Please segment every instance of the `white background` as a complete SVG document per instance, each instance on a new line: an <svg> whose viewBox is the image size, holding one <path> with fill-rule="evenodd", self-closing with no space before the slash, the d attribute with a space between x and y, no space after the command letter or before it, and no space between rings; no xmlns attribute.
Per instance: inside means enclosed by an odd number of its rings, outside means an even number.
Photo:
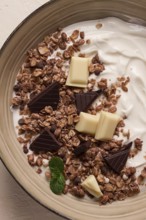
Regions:
<svg viewBox="0 0 146 220"><path fill-rule="evenodd" d="M0 160L0 220L57 220L62 220L64 219L46 209L40 205L29 196L15 181L8 172ZM34 10L43 4L47 2L47 0L0 0L0 48L4 42L9 35L20 22L28 15Z"/></svg>

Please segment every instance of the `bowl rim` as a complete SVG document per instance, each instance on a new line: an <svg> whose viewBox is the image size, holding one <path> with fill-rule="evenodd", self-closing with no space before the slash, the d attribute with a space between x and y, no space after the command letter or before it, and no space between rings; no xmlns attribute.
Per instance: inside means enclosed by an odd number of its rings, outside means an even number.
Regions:
<svg viewBox="0 0 146 220"><path fill-rule="evenodd" d="M71 220L71 219L63 215L56 211L52 210L52 209L47 207L39 201L25 189L21 184L15 177L12 173L8 168L4 162L4 161L1 157L0 155L0 159L2 163L10 175L21 188L21 189L25 191L25 193L29 196L40 205L45 208L45 209L50 211L60 217L64 218L64 220Z"/></svg>
<svg viewBox="0 0 146 220"><path fill-rule="evenodd" d="M19 29L23 28L23 24L24 26L29 20L30 19L35 15L42 10L47 6L52 5L60 1L58 0L49 0L51 1L47 2L35 10L30 14L21 22L20 23L12 32L8 37L2 46L0 50L0 59L1 57L7 46L7 45L17 33L19 30ZM63 219L67 219L71 220L71 218L69 218L63 215L65 215L66 214L62 214L58 213L55 209L55 211L49 207L43 204L42 205L42 201L37 200L33 195L26 190L23 186L16 178L8 168L5 163L4 160L3 160L1 155L0 156L0 158L3 163L8 171L11 175L21 187L22 189L36 201L44 207L49 210L61 217L65 218ZM4 144L4 141L2 136L0 133L0 143ZM1 154L1 152L0 153Z"/></svg>

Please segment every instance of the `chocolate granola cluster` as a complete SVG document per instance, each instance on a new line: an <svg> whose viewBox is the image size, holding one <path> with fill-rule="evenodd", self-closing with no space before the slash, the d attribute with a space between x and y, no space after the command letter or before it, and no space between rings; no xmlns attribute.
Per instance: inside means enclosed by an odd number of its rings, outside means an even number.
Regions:
<svg viewBox="0 0 146 220"><path fill-rule="evenodd" d="M77 111L77 107L75 101L75 95L84 92L89 92L97 88L102 89L102 94L98 99L97 104L91 105L86 112L93 115L102 110L114 113L118 110L116 106L121 95L117 92L120 88L123 92L128 92L127 86L130 81L130 77L126 77L117 78L117 82L109 86L107 79L102 78L98 81L98 76L104 70L104 66L96 53L92 60L89 69L90 74L95 74L97 79L93 78L88 80L88 84L86 89L70 87L65 85L69 69L70 61L71 57L75 54L81 57L86 57L86 54L81 53L82 46L90 43L90 39L85 39L85 33L78 30L74 30L70 37L60 30L44 38L43 42L39 43L37 47L28 51L26 59L17 76L17 81L14 87L15 96L13 98L11 103L13 108L17 108L21 117L18 123L18 141L22 144L24 153L27 154L28 161L31 166L35 167L37 173L41 173L44 166L46 178L49 180L51 176L50 172L48 168L48 163L52 156L58 156L64 160L64 173L67 181L64 189L64 193L70 193L81 198L87 195L91 197L81 186L81 182L85 180L89 175L93 174L98 182L103 195L99 200L100 204L104 204L118 200L123 200L128 196L132 196L140 192L135 176L136 168L132 167L125 168L119 173L114 172L107 164L103 158L117 152L123 149L123 139L118 140L114 138L110 141L97 141L91 135L79 133L75 130L75 126L79 119L79 115ZM54 82L60 83L59 94L59 101L55 110L52 106L46 106L38 112L30 112L29 104L35 97L46 89ZM57 151L53 151L37 149L30 150L29 147L36 136L42 132L47 127L56 139L61 145ZM115 132L114 137L121 135L129 141L130 137L130 131L125 130L124 120L127 116L125 115L118 125ZM135 147L131 151L129 156L134 156L142 147L142 142L139 138L134 141ZM90 146L80 154L74 154L82 143L90 141Z"/></svg>

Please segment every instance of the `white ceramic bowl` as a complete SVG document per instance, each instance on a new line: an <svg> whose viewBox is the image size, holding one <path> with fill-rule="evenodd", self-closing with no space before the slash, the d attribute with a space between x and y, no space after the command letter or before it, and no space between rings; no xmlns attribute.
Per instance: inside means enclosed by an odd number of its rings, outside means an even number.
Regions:
<svg viewBox="0 0 146 220"><path fill-rule="evenodd" d="M33 13L23 22L19 26L11 35L4 45L0 52L0 152L2 160L8 169L25 190L44 206L70 219L85 220L111 220L146 220L146 191L134 197L126 199L125 201L120 202L116 202L112 204L100 207L95 202L84 200L79 200L69 195L57 196L50 191L48 183L43 180L29 165L25 157L17 140L12 119L12 114L10 110L10 102L12 95L12 89L15 81L16 75L25 58L25 54L28 49L34 46L43 39L43 36L55 31L58 26L63 27L73 23L81 21L101 18L109 16L115 16L130 22L146 24L146 1L144 0L137 2L137 0L66 0L53 0L46 4Z"/></svg>

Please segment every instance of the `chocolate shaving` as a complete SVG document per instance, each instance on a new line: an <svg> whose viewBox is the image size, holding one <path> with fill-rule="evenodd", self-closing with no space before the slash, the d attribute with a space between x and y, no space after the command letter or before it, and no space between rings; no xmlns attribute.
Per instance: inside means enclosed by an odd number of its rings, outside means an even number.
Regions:
<svg viewBox="0 0 146 220"><path fill-rule="evenodd" d="M41 151L48 152L48 151L52 152L56 151L60 148L62 144L59 142L57 140L53 134L52 134L48 128L45 128L39 136L30 144L30 148L31 150L36 152Z"/></svg>
<svg viewBox="0 0 146 220"><path fill-rule="evenodd" d="M91 142L89 141L85 142L82 142L76 149L75 147L74 154L77 156L79 156L83 154L89 149Z"/></svg>
<svg viewBox="0 0 146 220"><path fill-rule="evenodd" d="M130 142L130 143L124 146L124 150L122 150L112 155L108 156L107 156L104 158L106 162L110 167L111 169L117 173L120 173L121 171L124 167L127 161L129 155L130 149L131 145L132 147L132 142Z"/></svg>
<svg viewBox="0 0 146 220"><path fill-rule="evenodd" d="M28 106L31 112L36 113L37 113L41 110L46 106L50 106L55 110L57 108L59 100L59 92L60 84L57 82L55 82L53 83L40 93L31 100L30 101L28 104Z"/></svg>
<svg viewBox="0 0 146 220"><path fill-rule="evenodd" d="M101 95L103 91L102 90L98 90L98 91L89 92L85 93L81 93L75 94L75 100L78 113L87 111L90 106L95 100L99 95Z"/></svg>

